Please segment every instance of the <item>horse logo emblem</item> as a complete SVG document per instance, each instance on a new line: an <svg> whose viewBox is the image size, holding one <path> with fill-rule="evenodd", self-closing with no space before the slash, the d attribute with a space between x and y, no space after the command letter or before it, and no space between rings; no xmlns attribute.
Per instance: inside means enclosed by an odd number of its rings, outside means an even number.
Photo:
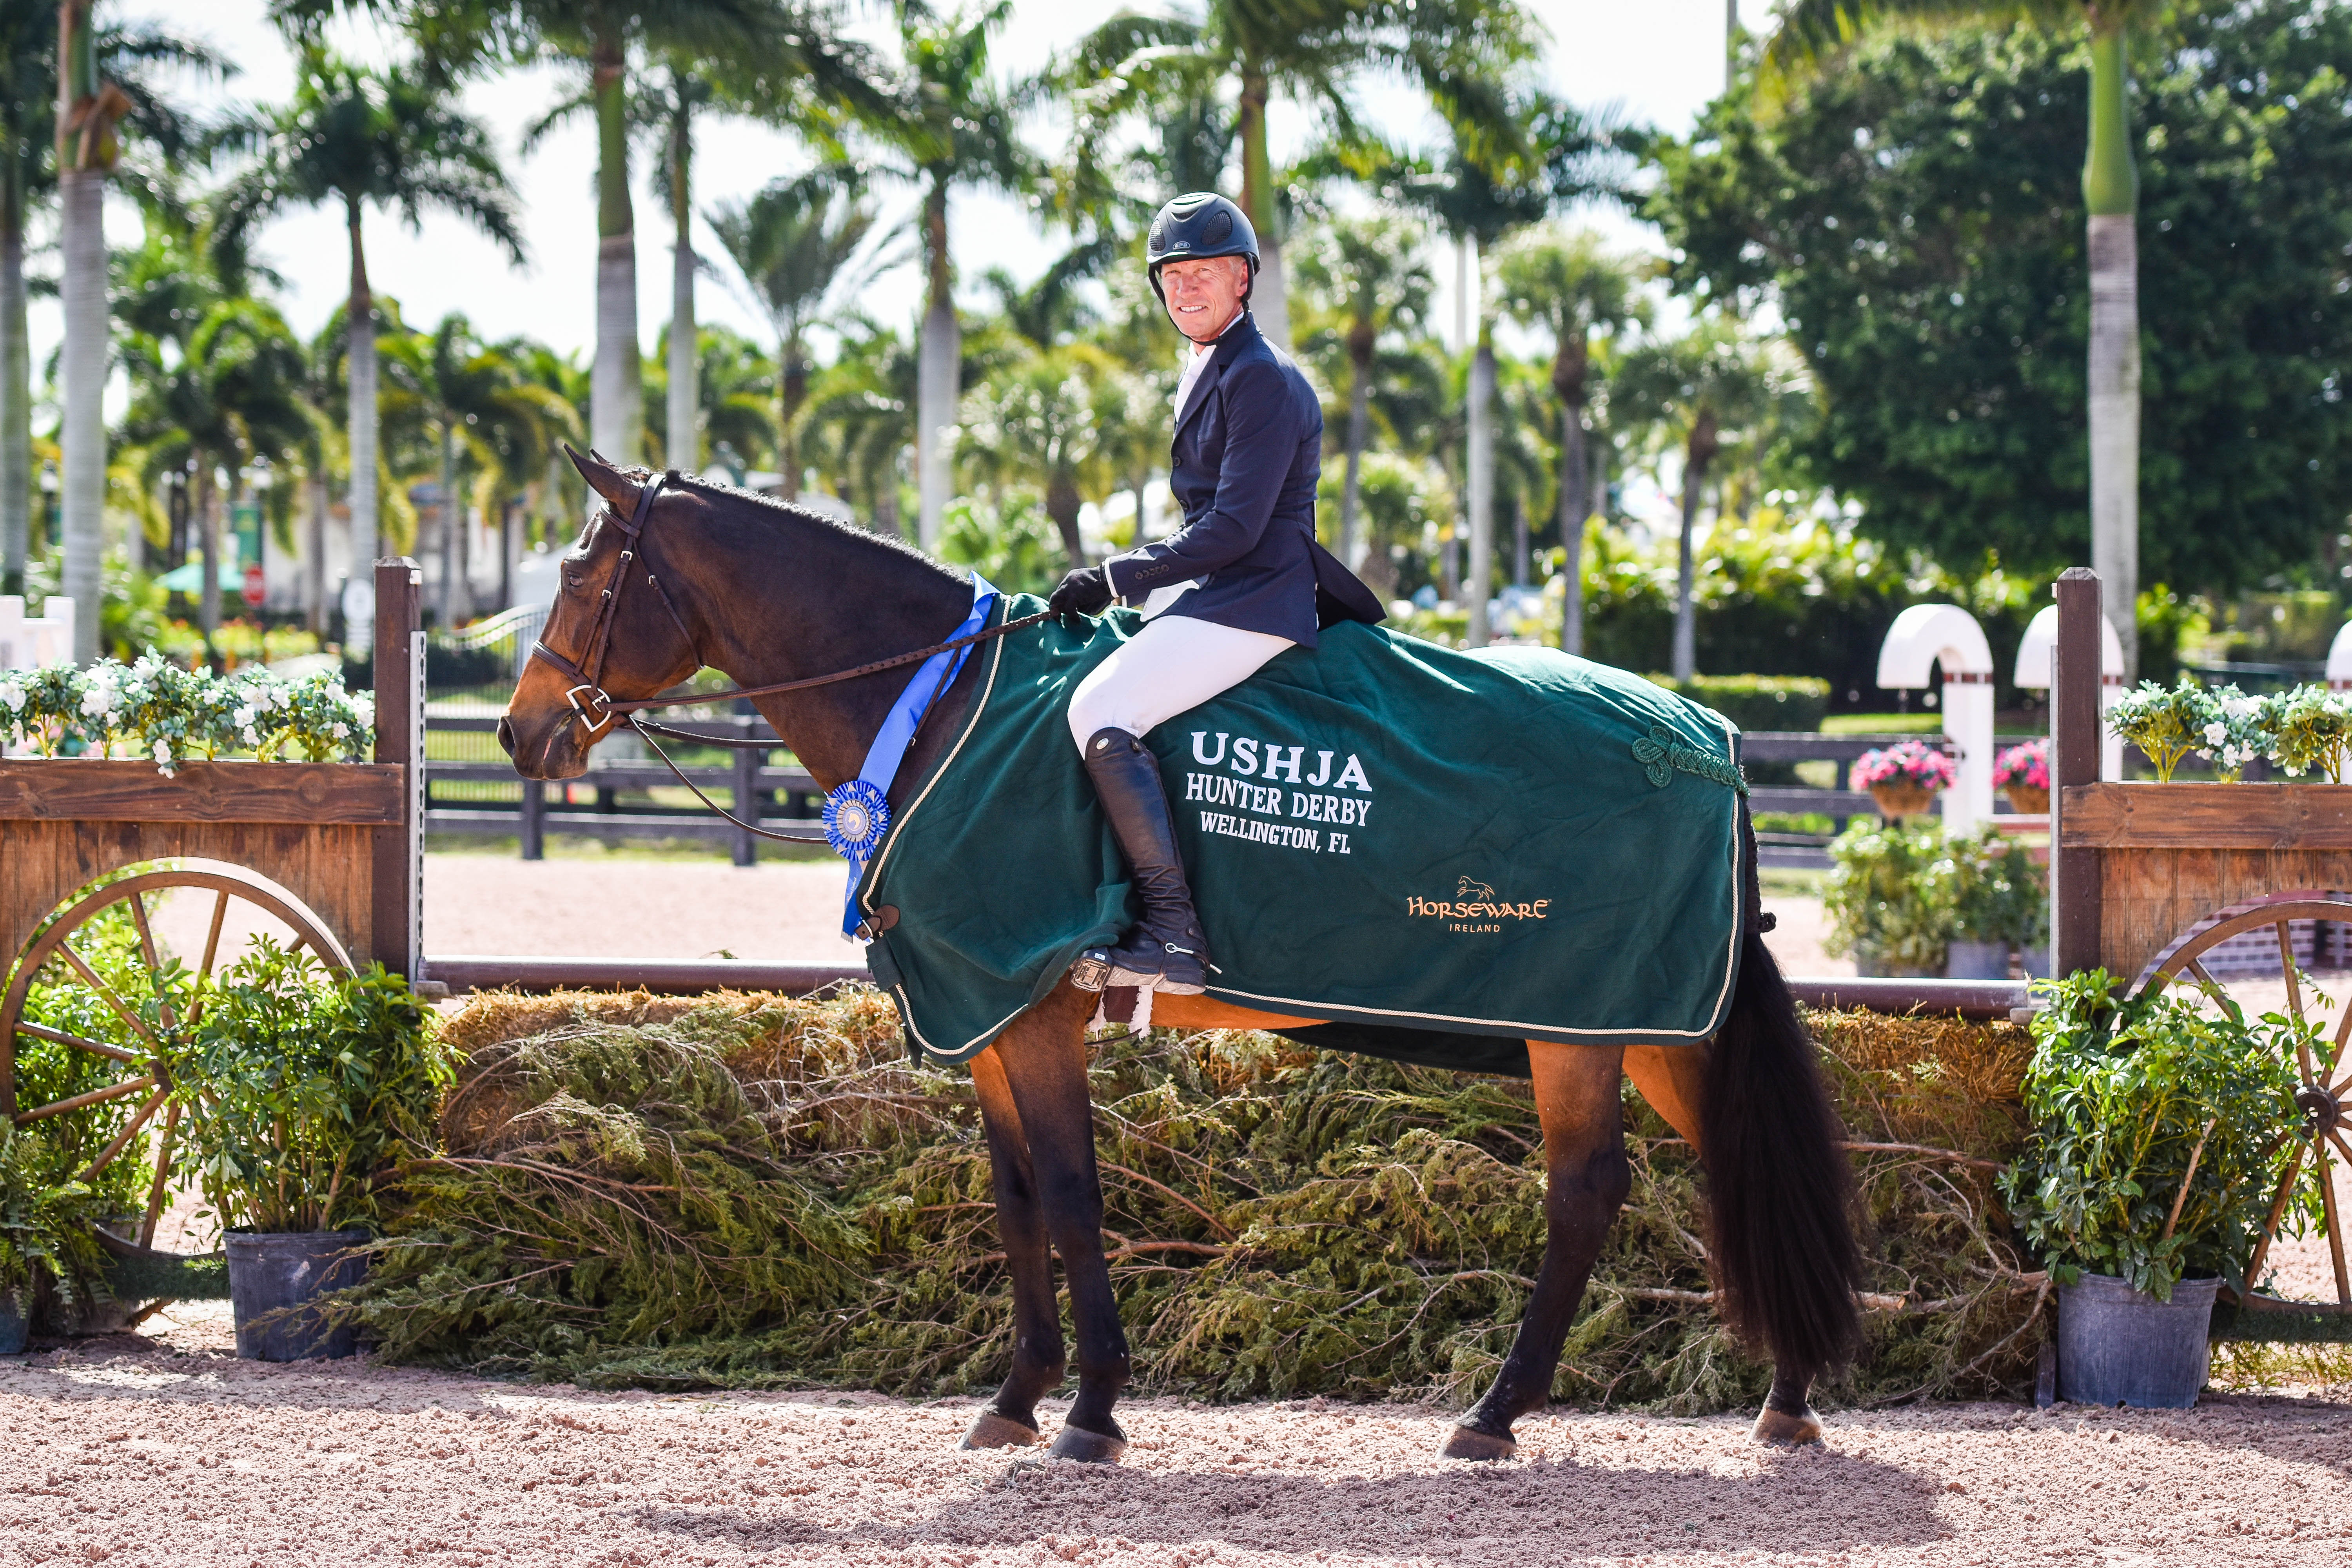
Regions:
<svg viewBox="0 0 2352 1568"><path fill-rule="evenodd" d="M1491 902L1496 899L1493 888L1465 875L1459 878L1456 893L1456 902L1464 902L1475 900Z"/></svg>

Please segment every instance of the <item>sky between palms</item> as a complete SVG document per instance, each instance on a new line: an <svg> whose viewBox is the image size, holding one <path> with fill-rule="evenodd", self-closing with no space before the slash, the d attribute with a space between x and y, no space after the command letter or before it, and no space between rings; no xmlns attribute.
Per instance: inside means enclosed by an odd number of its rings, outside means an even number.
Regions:
<svg viewBox="0 0 2352 1568"><path fill-rule="evenodd" d="M425 324L461 309L488 335L521 333L584 356L592 346L594 226L593 129L582 120L515 164L531 261L513 269L489 243L449 219L429 218L419 236L384 220L372 225L370 270L375 288L400 300L409 321ZM1552 34L1549 74L1553 87L1581 105L1616 104L1630 117L1679 131L1723 85L1723 0L1527 0ZM292 56L263 20L263 0L220 0L193 10L179 0L100 0L110 20L150 16L205 37L243 68L226 92L245 100L281 99L291 87ZM294 215L270 226L261 253L287 279L280 304L297 331L313 333L341 301L348 284L340 216L323 212ZM1020 211L1002 197L960 194L953 209L960 277L972 287L992 265L1028 279L1055 253ZM696 177L698 205L747 196L774 175L804 167L806 158L782 134L736 124L707 124ZM1119 7L1120 0L1019 0L996 53L1007 69L1027 69ZM470 90L467 105L493 126L507 147L564 84L546 70L511 74ZM641 329L648 353L669 312L668 215L656 202L637 202ZM872 285L862 303L881 320L911 321L920 304L920 271L908 266ZM758 319L725 289L701 289L700 319L762 335ZM31 311L34 364L45 363L59 331L55 300L37 300ZM1367 105L1391 125L1419 114L1412 92L1400 89ZM1277 105L1272 120L1277 158L1295 147L1304 116ZM138 232L133 210L110 206L109 238L118 244ZM1441 266L1434 321L1451 323L1453 268ZM1761 28L1771 0L1739 0L1746 26ZM373 34L352 29L337 41L364 55ZM893 221L913 208L913 193L890 202ZM706 229L697 246L707 256L721 252ZM213 96L191 84L192 100Z"/></svg>

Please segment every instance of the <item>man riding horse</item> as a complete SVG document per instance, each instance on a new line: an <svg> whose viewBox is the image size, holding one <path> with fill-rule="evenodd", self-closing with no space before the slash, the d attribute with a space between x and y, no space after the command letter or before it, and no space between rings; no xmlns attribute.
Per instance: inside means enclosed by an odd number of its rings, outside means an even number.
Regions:
<svg viewBox="0 0 2352 1568"><path fill-rule="evenodd" d="M1150 282L1190 346L1175 397L1171 488L1185 517L1175 534L1069 573L1050 596L1050 609L1065 615L1099 615L1115 602L1140 610L1146 625L1079 682L1067 707L1070 730L1143 902L1142 917L1116 947L1088 951L1073 972L1082 986L1150 986L1174 995L1202 993L1211 965L1156 759L1143 740L1151 730L1238 685L1286 648L1317 646L1318 628L1344 619L1377 624L1385 615L1376 596L1316 541L1315 507L1324 426L1318 399L1294 363L1261 334L1247 307L1260 260L1254 229L1240 207L1220 195L1182 195L1160 208L1147 236Z"/></svg>

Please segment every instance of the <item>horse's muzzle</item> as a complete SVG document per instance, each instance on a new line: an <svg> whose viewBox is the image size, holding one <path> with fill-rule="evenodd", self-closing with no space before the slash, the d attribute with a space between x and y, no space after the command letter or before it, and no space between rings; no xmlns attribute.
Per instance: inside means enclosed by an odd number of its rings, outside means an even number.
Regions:
<svg viewBox="0 0 2352 1568"><path fill-rule="evenodd" d="M496 730L497 738L502 749L510 759L514 756L515 749L512 729L509 720L502 716L499 721Z"/></svg>

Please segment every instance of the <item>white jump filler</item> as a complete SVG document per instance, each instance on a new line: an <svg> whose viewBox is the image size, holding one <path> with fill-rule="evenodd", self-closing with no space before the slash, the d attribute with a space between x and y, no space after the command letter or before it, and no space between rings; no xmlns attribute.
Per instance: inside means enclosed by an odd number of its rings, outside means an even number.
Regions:
<svg viewBox="0 0 2352 1568"><path fill-rule="evenodd" d="M1957 777L1941 802L1947 831L1966 832L1993 815L1992 773L1994 721L1993 665L1987 637L1972 615L1956 605L1932 604L1910 606L1899 615L1883 642L1875 680L1885 689L1920 689L1929 687L1931 668L1941 666L1940 706L1944 733L1956 753Z"/></svg>
<svg viewBox="0 0 2352 1568"><path fill-rule="evenodd" d="M2104 724L2104 715L2120 700L2124 680L2124 658L2120 641L2111 624L2102 619L2101 689L2100 710L2103 716L2099 776L2103 782L2121 782L2123 775L2124 742ZM2021 643L2015 668L2014 684L2021 689L2047 691L2052 685L2058 622L2058 607L2053 604L2040 610L2030 623ZM2331 658L2331 678L2336 667Z"/></svg>

